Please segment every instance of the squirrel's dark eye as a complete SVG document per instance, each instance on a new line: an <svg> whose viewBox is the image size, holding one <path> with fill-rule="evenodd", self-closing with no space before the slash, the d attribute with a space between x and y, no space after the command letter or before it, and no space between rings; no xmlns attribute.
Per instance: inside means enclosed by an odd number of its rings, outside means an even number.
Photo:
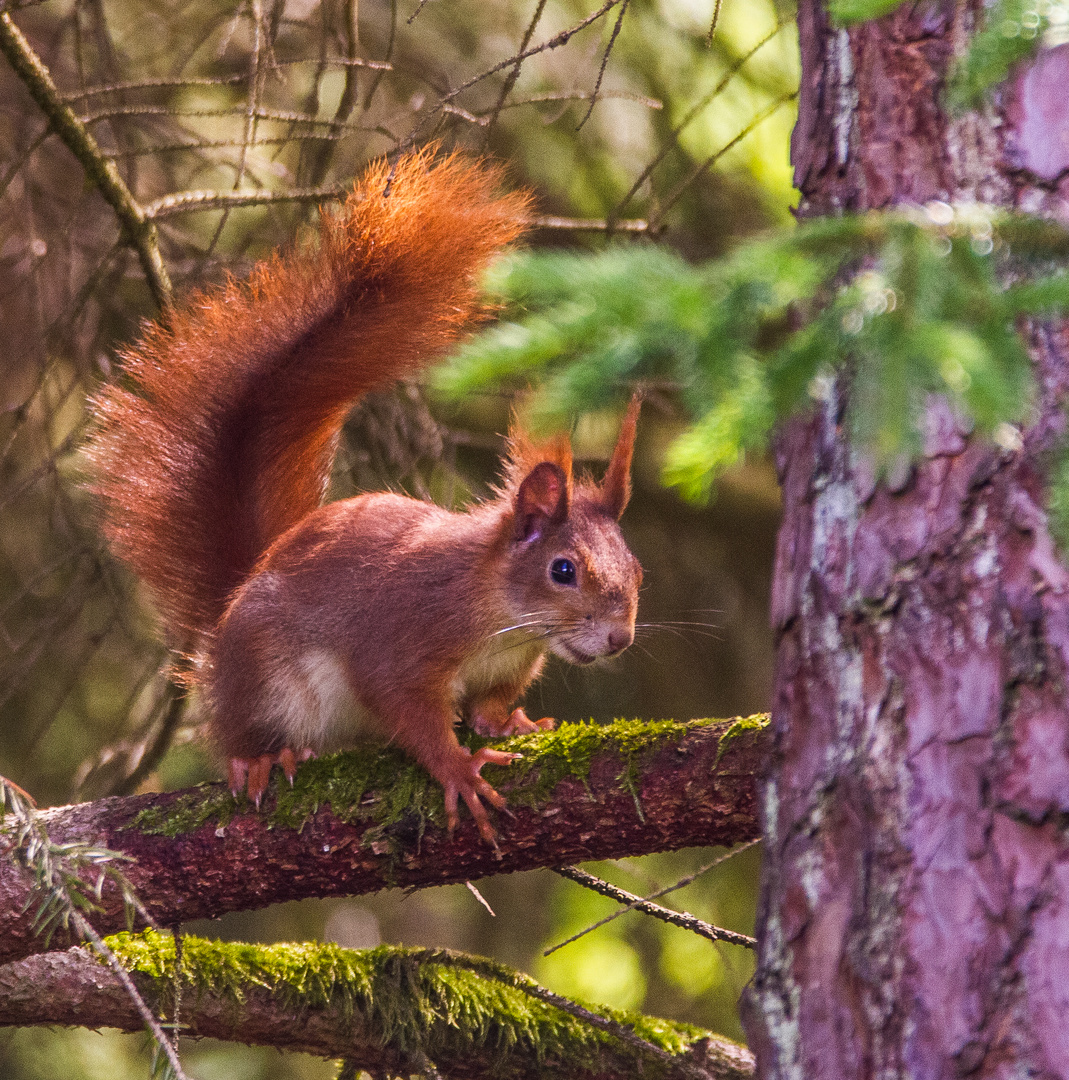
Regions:
<svg viewBox="0 0 1069 1080"><path fill-rule="evenodd" d="M569 560L565 558L558 558L551 563L550 570L550 574L552 578L556 583L564 585L571 585L575 583L576 577L576 569L574 564Z"/></svg>

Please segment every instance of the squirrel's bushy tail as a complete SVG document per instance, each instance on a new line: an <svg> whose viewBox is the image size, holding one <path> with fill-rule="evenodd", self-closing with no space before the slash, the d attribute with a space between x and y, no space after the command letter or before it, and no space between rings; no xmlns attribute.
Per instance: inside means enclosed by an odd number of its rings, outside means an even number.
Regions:
<svg viewBox="0 0 1069 1080"><path fill-rule="evenodd" d="M279 535L319 505L327 485L338 431L352 402L368 390L409 373L439 354L480 310L477 277L490 258L521 231L528 204L524 195L497 195L500 170L453 156L434 164L428 151L404 157L392 171L386 162L372 167L339 213L324 214L318 243L258 264L249 279L195 294L122 356L126 385L109 387L95 402L98 425L89 449L108 536L116 550L150 586L174 644L188 647L217 626L230 594Z"/></svg>

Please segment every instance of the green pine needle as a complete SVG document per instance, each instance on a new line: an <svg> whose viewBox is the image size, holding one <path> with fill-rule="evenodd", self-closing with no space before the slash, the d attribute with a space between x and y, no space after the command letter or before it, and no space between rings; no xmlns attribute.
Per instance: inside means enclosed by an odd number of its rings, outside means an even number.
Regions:
<svg viewBox="0 0 1069 1080"><path fill-rule="evenodd" d="M970 40L968 48L953 66L947 85L946 102L951 111L959 112L981 107L988 91L1006 79L1014 65L1035 54L1042 42L1044 34L1053 21L1051 12L1064 13L1064 5L1048 0L999 0L983 12L981 25ZM901 6L902 0L828 0L828 10L835 25L845 27L887 15Z"/></svg>
<svg viewBox="0 0 1069 1080"><path fill-rule="evenodd" d="M567 425L577 413L621 404L637 381L674 389L693 422L667 452L663 479L690 499L706 500L719 473L750 452L763 450L773 426L798 410L827 399L841 373L852 381L850 431L881 470L922 448L924 414L931 395L942 395L965 424L986 435L1027 417L1034 394L1030 360L1013 324L1018 316L1051 315L1069 310L1069 274L1039 272L1069 249L1069 233L1048 222L1039 224L981 206L960 208L934 202L927 210L821 219L749 242L724 259L695 267L668 250L645 244L612 247L600 254L542 253L516 254L494 269L490 293L505 309L504 321L470 342L437 375L437 387L451 397L503 383L535 386L529 409L536 425ZM1011 273L1017 283L1007 289L1002 282Z"/></svg>
<svg viewBox="0 0 1069 1080"><path fill-rule="evenodd" d="M1034 0L999 0L984 13L983 26L972 37L968 50L955 66L947 87L947 105L957 112L982 106L987 91L1005 80L1014 65L1035 53L1049 24L1049 3L1041 4Z"/></svg>
<svg viewBox="0 0 1069 1080"><path fill-rule="evenodd" d="M839 26L844 26L877 18L889 13L899 7L903 0L829 0L828 10L835 24Z"/></svg>

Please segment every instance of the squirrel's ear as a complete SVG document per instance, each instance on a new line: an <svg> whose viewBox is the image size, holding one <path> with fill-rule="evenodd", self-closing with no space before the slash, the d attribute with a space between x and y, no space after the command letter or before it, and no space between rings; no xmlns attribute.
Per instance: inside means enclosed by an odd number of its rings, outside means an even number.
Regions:
<svg viewBox="0 0 1069 1080"><path fill-rule="evenodd" d="M570 498L568 479L563 469L551 461L542 461L533 467L520 484L514 497L515 528L514 535L517 540L526 541L538 539L547 525L557 525L564 521L568 513Z"/></svg>
<svg viewBox="0 0 1069 1080"><path fill-rule="evenodd" d="M629 500L631 492L631 483L630 474L638 417L642 401L642 393L636 392L632 398L624 418L614 450L601 485L601 502L612 516L619 519Z"/></svg>

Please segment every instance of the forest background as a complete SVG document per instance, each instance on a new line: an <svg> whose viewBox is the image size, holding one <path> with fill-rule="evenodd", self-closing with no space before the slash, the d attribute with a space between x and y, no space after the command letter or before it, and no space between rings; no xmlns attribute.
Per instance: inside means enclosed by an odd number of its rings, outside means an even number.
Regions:
<svg viewBox="0 0 1069 1080"><path fill-rule="evenodd" d="M62 91L143 204L154 206L161 251L176 291L235 272L296 235L376 155L433 138L504 160L512 183L535 191L541 221L528 240L532 247L600 250L611 244L668 244L694 263L724 254L738 240L788 220L793 194L787 155L799 69L792 10L760 0L638 0L602 8L581 3L276 3L48 3L8 5ZM111 793L173 789L217 775L191 709L176 706L160 670L164 660L145 597L101 545L81 480L86 396L114 370L117 353L155 309L151 285L98 191L86 188L13 69L0 63L0 327L9 345L0 361L0 503L0 770L46 806ZM686 504L659 481L664 449L685 424L670 387L655 389L642 421L634 498L623 528L647 572L640 620L655 624L620 661L589 672L554 666L529 699L534 710L563 720L744 715L766 708L772 657L766 610L779 497L771 467L753 459L725 473L706 509ZM381 941L455 947L502 959L564 994L689 1021L741 1039L735 1002L753 967L749 954L630 913L546 958L543 951L613 910L613 904L543 870L481 882L493 918L464 886L284 905L185 929L246 942L321 939L361 948ZM460 505L491 481L514 397L502 391L449 401L408 386L368 402L351 420L335 478L336 494L389 485ZM144 1037L73 1031L0 1030L0 1072L11 1078L144 1075L149 1051ZM679 895L677 903L716 924L752 931L759 850L752 849L712 870ZM191 1076L328 1076L332 1067L315 1059L207 1042L183 1052ZM695 849L597 869L637 893L668 884L717 855ZM609 409L582 417L575 432L579 456L597 465L611 445L615 417Z"/></svg>

